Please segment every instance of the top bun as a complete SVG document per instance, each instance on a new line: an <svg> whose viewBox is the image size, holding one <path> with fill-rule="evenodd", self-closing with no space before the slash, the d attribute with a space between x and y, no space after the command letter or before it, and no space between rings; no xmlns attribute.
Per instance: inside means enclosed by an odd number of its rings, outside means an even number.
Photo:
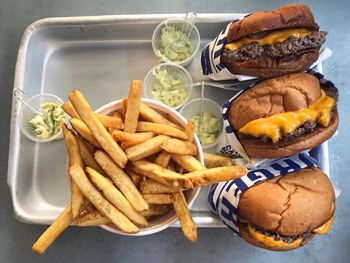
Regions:
<svg viewBox="0 0 350 263"><path fill-rule="evenodd" d="M275 114L284 112L295 111L307 107L321 97L321 90L319 80L313 75L305 73L297 73L262 81L250 89L246 91L233 101L228 113L228 119L231 125L237 130L239 129L249 122L256 119L261 118L268 117Z"/></svg>
<svg viewBox="0 0 350 263"><path fill-rule="evenodd" d="M319 168L313 167L304 169L278 177L269 180L250 188L242 194L239 202L238 213L241 222L247 222L261 230L269 231L286 236L297 235L314 230L324 224L333 216L335 209L335 195L334 190L327 176Z"/></svg>
<svg viewBox="0 0 350 263"><path fill-rule="evenodd" d="M257 33L279 29L294 28L302 27L311 30L318 30L319 28L315 21L312 13L308 6L303 4L290 4L292 5L287 5L273 11L267 12L257 12L250 15L245 18L231 24L229 30L227 37L226 43L230 43L239 39L246 36Z"/></svg>

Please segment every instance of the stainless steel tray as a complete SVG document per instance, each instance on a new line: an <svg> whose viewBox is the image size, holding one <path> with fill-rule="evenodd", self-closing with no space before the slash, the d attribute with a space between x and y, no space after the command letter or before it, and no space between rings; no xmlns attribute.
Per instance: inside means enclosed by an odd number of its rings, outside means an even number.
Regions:
<svg viewBox="0 0 350 263"><path fill-rule="evenodd" d="M29 26L24 33L18 54L14 87L23 90L30 96L44 92L53 93L65 100L70 89L78 88L82 90L94 109L102 105L127 95L130 79L143 79L150 68L158 63L151 46L151 38L153 30L164 19L176 16L184 16L184 14L162 14L160 15L134 15L83 17L51 18L40 20ZM16 123L20 105L13 99L11 122L11 130L8 171L8 184L11 190L15 216L18 220L29 223L50 224L68 202L70 194L66 171L66 152L62 140L43 144L37 144L30 141L22 135ZM201 35L201 47L215 37L229 21L242 16L244 14L199 14L196 23ZM207 189L204 187L191 209L195 221L199 227L223 227L218 218L209 210L206 199ZM219 103L223 103L234 95L234 91L217 89L208 87L205 95ZM319 160L323 169L328 173L328 146L326 143L312 151L312 155ZM192 63L187 67L196 81L203 79L200 67L200 51ZM199 90L194 89L192 97L199 97Z"/></svg>

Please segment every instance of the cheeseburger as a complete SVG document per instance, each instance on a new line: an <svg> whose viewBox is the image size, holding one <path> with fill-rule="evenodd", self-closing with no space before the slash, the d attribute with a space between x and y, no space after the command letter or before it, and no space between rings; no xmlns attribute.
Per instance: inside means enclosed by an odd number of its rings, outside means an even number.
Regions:
<svg viewBox="0 0 350 263"><path fill-rule="evenodd" d="M327 176L319 169L315 167L311 167L287 174L287 175L276 177L250 188L241 195L238 208L239 227L241 236L248 242L256 246L271 250L280 251L295 249L307 243L316 234L326 234L331 226L335 209L335 195L334 190Z"/></svg>
<svg viewBox="0 0 350 263"><path fill-rule="evenodd" d="M270 12L256 12L242 19L232 23L230 26L222 56L222 61L232 74L243 74L267 78L280 76L291 73L304 71L314 62L318 59L320 46L325 42L326 32L320 31L308 6L300 4L291 4Z"/></svg>
<svg viewBox="0 0 350 263"><path fill-rule="evenodd" d="M319 80L311 74L305 73L296 73L262 81L257 84L243 93L232 102L227 114L228 120L234 130L236 135L249 157L254 158L277 158L289 156L301 151L313 148L330 138L336 131L338 124L338 114L336 104L338 97L338 92L335 87L323 85L321 89Z"/></svg>

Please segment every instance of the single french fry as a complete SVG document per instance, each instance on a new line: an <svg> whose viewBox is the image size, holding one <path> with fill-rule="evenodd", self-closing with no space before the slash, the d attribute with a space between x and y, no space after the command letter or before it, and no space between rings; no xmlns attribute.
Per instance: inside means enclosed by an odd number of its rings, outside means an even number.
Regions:
<svg viewBox="0 0 350 263"><path fill-rule="evenodd" d="M78 137L79 149L80 147L80 152L82 159L86 166L88 166L92 168L98 172L103 175L105 175L104 171L94 158L94 155L93 150L92 150L88 147L84 141L79 138Z"/></svg>
<svg viewBox="0 0 350 263"><path fill-rule="evenodd" d="M120 167L124 168L128 160L125 153L113 139L112 137L104 127L92 110L81 92L75 90L69 93L69 98L80 117L84 122L94 136L96 140L101 146L109 155Z"/></svg>
<svg viewBox="0 0 350 263"><path fill-rule="evenodd" d="M120 143L122 149L125 151L127 149L137 144L133 144L135 143L131 141L126 141L126 140L122 142L121 141L121 145Z"/></svg>
<svg viewBox="0 0 350 263"><path fill-rule="evenodd" d="M143 195L146 194L154 194L169 193L173 193L178 191L179 190L178 188L174 188L167 185L165 185L151 179L147 178L146 180L140 182L140 190Z"/></svg>
<svg viewBox="0 0 350 263"><path fill-rule="evenodd" d="M192 155L188 155L172 154L172 159L187 171L190 172L195 171L202 170L206 169L206 167Z"/></svg>
<svg viewBox="0 0 350 263"><path fill-rule="evenodd" d="M179 128L179 126L170 121L163 116L159 113L145 104L141 102L140 107L140 114L143 119L147 121L155 123L164 124L175 128Z"/></svg>
<svg viewBox="0 0 350 263"><path fill-rule="evenodd" d="M225 166L227 167L222 167L212 168L204 170L191 172L183 175L185 176L183 177L189 178L194 185L195 186L204 186L216 183L223 181L227 181L239 178L246 174L247 170L245 167L239 166Z"/></svg>
<svg viewBox="0 0 350 263"><path fill-rule="evenodd" d="M149 122L139 121L137 125L137 132L152 132L159 135L165 135L176 138L187 140L188 136L182 131L176 128L172 127L168 125Z"/></svg>
<svg viewBox="0 0 350 263"><path fill-rule="evenodd" d="M141 214L145 217L155 216L164 214L169 211L169 206L167 205L150 205L148 210L142 211Z"/></svg>
<svg viewBox="0 0 350 263"><path fill-rule="evenodd" d="M117 141L127 141L134 142L134 145L144 142L154 137L155 134L152 132L131 133L129 133L117 130L114 130L112 134L113 138Z"/></svg>
<svg viewBox="0 0 350 263"><path fill-rule="evenodd" d="M108 224L112 223L110 219L102 215L99 211L95 210L87 213L81 216L77 217L74 221L74 223L78 226L84 227L89 226L97 226L101 225Z"/></svg>
<svg viewBox="0 0 350 263"><path fill-rule="evenodd" d="M105 198L110 202L130 220L134 223L140 226L147 227L148 223L144 217L137 213L120 191L115 187L111 181L100 174L93 169L87 166L86 170L91 180L100 190Z"/></svg>
<svg viewBox="0 0 350 263"><path fill-rule="evenodd" d="M70 123L76 132L83 138L96 147L101 148L100 144L98 143L93 135L84 122L79 119L75 118L71 118Z"/></svg>
<svg viewBox="0 0 350 263"><path fill-rule="evenodd" d="M129 219L116 208L102 196L100 192L94 187L85 174L82 168L76 165L70 167L69 172L73 180L79 188L83 194L96 208L100 212L111 220L113 224L117 226L121 231L128 233L135 233L139 231L138 227L133 224Z"/></svg>
<svg viewBox="0 0 350 263"><path fill-rule="evenodd" d="M188 137L187 141L192 142L194 141L195 130L195 126L194 122L190 120L185 127L184 131L185 133Z"/></svg>
<svg viewBox="0 0 350 263"><path fill-rule="evenodd" d="M126 132L135 133L136 131L138 121L140 106L142 91L142 85L140 80L132 80L129 92L127 104L127 108L125 116L124 131Z"/></svg>
<svg viewBox="0 0 350 263"><path fill-rule="evenodd" d="M171 154L164 151L160 152L156 158L154 163L164 168L167 168L168 165L172 155Z"/></svg>
<svg viewBox="0 0 350 263"><path fill-rule="evenodd" d="M124 123L125 121L125 117L127 110L127 103L128 99L127 98L123 98L122 100L123 114L122 112L124 119Z"/></svg>
<svg viewBox="0 0 350 263"><path fill-rule="evenodd" d="M79 115L78 114L75 110L73 106L70 101L67 101L63 103L61 107L70 117L80 119Z"/></svg>
<svg viewBox="0 0 350 263"><path fill-rule="evenodd" d="M121 129L124 129L124 125L122 119L111 116L101 115L103 114L97 114L96 112L96 115L101 122L105 128Z"/></svg>
<svg viewBox="0 0 350 263"><path fill-rule="evenodd" d="M69 166L76 165L83 167L83 162L80 154L80 150L79 145L77 139L73 133L67 128L65 124L62 127L64 137L64 141L66 146L67 151L69 160ZM83 199L84 199L82 194L74 182L72 182L71 187L71 200L72 214L74 219L79 213L81 207L84 201Z"/></svg>
<svg viewBox="0 0 350 263"><path fill-rule="evenodd" d="M156 181L169 186L179 189L183 188L188 189L192 189L193 187L191 181L187 178L177 173L171 171L153 163L143 160L139 160L141 161L136 161L131 163L130 169L134 172L141 175L148 177Z"/></svg>
<svg viewBox="0 0 350 263"><path fill-rule="evenodd" d="M112 180L118 188L124 195L129 202L135 210L139 212L148 209L148 204L143 198L141 194L133 183L129 177L124 171L123 169L119 168L107 154L101 151L96 151L94 156L96 161L99 163L102 168L106 173Z"/></svg>
<svg viewBox="0 0 350 263"><path fill-rule="evenodd" d="M204 152L204 158L205 166L208 168L212 168L219 167L235 165L234 164L232 160L232 159L226 156Z"/></svg>
<svg viewBox="0 0 350 263"><path fill-rule="evenodd" d="M196 225L188 208L186 200L182 192L183 191L180 191L172 194L174 202L173 201L173 206L180 223L182 230L184 234L190 241L195 242L197 239L197 229Z"/></svg>
<svg viewBox="0 0 350 263"><path fill-rule="evenodd" d="M171 194L144 194L143 196L147 203L150 204L172 204L173 202L173 198Z"/></svg>
<svg viewBox="0 0 350 263"><path fill-rule="evenodd" d="M186 141L182 141L177 139L171 138L170 138L164 142L161 146L162 149L170 153L177 154L197 155L197 150L196 146L192 143Z"/></svg>
<svg viewBox="0 0 350 263"><path fill-rule="evenodd" d="M33 245L32 250L39 254L43 254L46 250L55 240L70 224L73 221L72 210L70 203L61 213L55 220L45 231Z"/></svg>
<svg viewBox="0 0 350 263"><path fill-rule="evenodd" d="M124 122L124 118L122 114L120 112L116 111L115 110L112 114L112 116L120 119Z"/></svg>
<svg viewBox="0 0 350 263"><path fill-rule="evenodd" d="M130 161L136 161L142 159L146 157L154 154L161 151L161 146L169 137L163 135L159 135L157 136L152 138L142 143L133 146L128 148L125 150L127 157Z"/></svg>

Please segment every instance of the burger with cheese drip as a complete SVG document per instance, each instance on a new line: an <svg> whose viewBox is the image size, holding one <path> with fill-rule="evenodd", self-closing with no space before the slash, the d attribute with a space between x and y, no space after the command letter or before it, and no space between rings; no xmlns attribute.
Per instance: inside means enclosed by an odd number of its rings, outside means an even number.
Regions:
<svg viewBox="0 0 350 263"><path fill-rule="evenodd" d="M338 124L338 116L337 107L338 91L334 86L320 85L319 81L314 75L307 73L295 73L272 79L265 80L260 82L251 88L244 92L232 102L227 114L228 121L233 128L237 137L242 145L248 156L252 158L277 158L286 157L302 151L313 148L330 138L336 131Z"/></svg>
<svg viewBox="0 0 350 263"><path fill-rule="evenodd" d="M327 32L319 31L319 26L315 23L313 15L308 6L301 4L291 4L270 12L256 12L242 19L232 23L230 26L222 56L222 63L234 74L244 74L266 78L270 78L280 76L291 73L304 71L313 63L318 59L320 48L325 41Z"/></svg>
<svg viewBox="0 0 350 263"><path fill-rule="evenodd" d="M270 250L279 251L283 251L295 249L305 244L313 238L315 234L326 234L329 230L334 218L335 204L335 195L334 190L327 176L319 169L315 167L307 168L268 180L250 188L241 194L238 209L238 217L240 233L243 238L250 244Z"/></svg>

